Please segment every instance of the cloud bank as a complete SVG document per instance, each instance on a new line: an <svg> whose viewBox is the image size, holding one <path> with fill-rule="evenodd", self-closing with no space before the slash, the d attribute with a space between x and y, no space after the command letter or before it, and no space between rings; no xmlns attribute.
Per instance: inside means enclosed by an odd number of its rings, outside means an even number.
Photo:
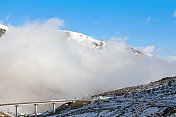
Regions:
<svg viewBox="0 0 176 117"><path fill-rule="evenodd" d="M54 18L55 19L50 19L44 22L36 21L25 24L17 27L9 25L9 29L5 36L0 41L0 88L1 96L0 103L11 102L32 101L41 100L65 98L81 97L85 94L91 95L105 91L118 89L127 86L137 85L154 81L166 76L175 76L176 63L175 60L169 61L163 60L156 57L144 56L140 56L136 55L130 51L128 51L123 47L127 46L123 43L114 42L110 41L106 41L106 45L101 49L91 48L89 46L75 40L68 40L64 33L56 31L65 23L61 20ZM152 46L146 50L148 51L152 50Z"/></svg>

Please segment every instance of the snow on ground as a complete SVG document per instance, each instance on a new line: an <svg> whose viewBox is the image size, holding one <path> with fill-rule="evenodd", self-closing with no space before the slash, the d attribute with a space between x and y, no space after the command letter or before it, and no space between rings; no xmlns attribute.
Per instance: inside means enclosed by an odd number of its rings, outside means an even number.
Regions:
<svg viewBox="0 0 176 117"><path fill-rule="evenodd" d="M0 24L0 29L5 29L7 32L8 28L8 27L4 25Z"/></svg>
<svg viewBox="0 0 176 117"><path fill-rule="evenodd" d="M72 117L70 116L79 117L95 117L95 116L99 117L103 116L112 117L120 116L121 117L133 117L135 116L140 117L149 116L153 117L158 116L162 116L175 117L176 113L176 77L169 79L164 79L154 82L155 83L150 83L146 85L141 85L134 87L130 90L130 87L125 88L110 92L105 92L105 93L94 96L93 95L92 103L76 109L69 109L69 108L65 110L60 112L61 113L54 115L52 115L49 117L66 116ZM118 93L119 90L122 93ZM109 97L107 98L104 97Z"/></svg>

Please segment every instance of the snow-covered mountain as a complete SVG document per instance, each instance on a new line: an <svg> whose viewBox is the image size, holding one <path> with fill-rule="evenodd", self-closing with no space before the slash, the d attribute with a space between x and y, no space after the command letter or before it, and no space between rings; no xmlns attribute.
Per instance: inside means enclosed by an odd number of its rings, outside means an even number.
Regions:
<svg viewBox="0 0 176 117"><path fill-rule="evenodd" d="M0 24L0 38L3 36L8 29L8 27L4 25Z"/></svg>
<svg viewBox="0 0 176 117"><path fill-rule="evenodd" d="M176 115L176 77L167 77L158 81L149 83L149 84L135 86L124 88L118 90L107 92L100 94L92 96L90 100L85 100L85 99L70 103L65 104L57 108L57 110L55 114L50 113L43 113L42 115L48 114L47 116L55 117L60 116L58 117L63 117L67 116L72 117L72 116L77 117L109 117L145 117L147 116L154 117L158 116L163 117L175 117Z"/></svg>
<svg viewBox="0 0 176 117"><path fill-rule="evenodd" d="M104 41L100 41L95 39L95 38L85 35L81 33L69 31L64 30L60 30L60 31L65 33L65 34L68 38L69 39L73 39L78 41L79 42L84 42L89 43L90 47L93 48L100 48L100 49L104 47L105 45L106 47L106 42ZM133 53L137 55L148 55L143 53L143 52L133 48L127 45L123 44L124 49L128 50L126 51L131 51Z"/></svg>
<svg viewBox="0 0 176 117"><path fill-rule="evenodd" d="M56 113L45 113L42 115L47 116L101 116L142 116L140 117L147 116L176 116L176 81L176 77L167 77L169 78L164 78L158 81L143 85L135 86L107 92L95 95L90 97L90 99L77 100L76 102L63 104L62 106L58 107ZM102 49L109 44L106 43L108 42L100 41L99 41L89 36L80 33L62 30L59 30L64 33L68 40L74 40L83 45L86 43L89 47L101 50ZM143 56L147 55L142 52L135 49L127 45L123 44L117 44L117 46L121 46L125 50L135 55ZM2 25L0 25L1 33L0 31L0 36L4 35L8 28Z"/></svg>
<svg viewBox="0 0 176 117"><path fill-rule="evenodd" d="M100 41L92 37L85 35L81 33L75 32L64 30L59 30L59 31L64 33L66 37L70 40L75 40L81 43L83 42L85 45L85 43L89 45L89 47L94 48L98 48L100 49L104 47L105 45L106 47L106 42L104 41ZM127 50L127 51L131 51L133 53L137 55L148 55L143 53L143 52L133 48L127 45L123 44L123 48ZM8 27L4 25L0 24L0 38L5 34L8 29Z"/></svg>
<svg viewBox="0 0 176 117"><path fill-rule="evenodd" d="M68 39L73 39L78 41L79 42L84 42L82 41L86 42L85 41L94 47L99 48L103 48L101 47L105 46L105 42L103 41L99 41L89 36L85 35L81 33L69 31L63 30L60 31L64 32Z"/></svg>

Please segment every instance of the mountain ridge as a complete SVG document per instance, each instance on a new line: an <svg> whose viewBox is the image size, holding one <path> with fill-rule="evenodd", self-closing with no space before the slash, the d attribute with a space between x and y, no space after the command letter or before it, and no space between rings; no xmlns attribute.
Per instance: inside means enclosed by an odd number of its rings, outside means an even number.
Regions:
<svg viewBox="0 0 176 117"><path fill-rule="evenodd" d="M92 46L90 47L102 49L105 45L106 47L106 42L104 41L100 41L92 37L82 34L83 33L74 32L66 30L60 30L58 31L64 32L68 39L78 40L76 41L81 42L86 41ZM148 54L138 50L134 48L129 46L126 44L124 44L124 46L125 50L130 51L136 55L142 56L146 55L147 56L152 56Z"/></svg>

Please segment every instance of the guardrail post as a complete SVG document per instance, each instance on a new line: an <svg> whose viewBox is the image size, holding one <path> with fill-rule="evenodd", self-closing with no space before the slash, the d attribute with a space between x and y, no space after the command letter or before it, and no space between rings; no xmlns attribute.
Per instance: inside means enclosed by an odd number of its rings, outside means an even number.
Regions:
<svg viewBox="0 0 176 117"><path fill-rule="evenodd" d="M37 110L38 104L34 104L34 113L36 117L37 115Z"/></svg>
<svg viewBox="0 0 176 117"><path fill-rule="evenodd" d="M18 107L20 106L16 105L15 104L16 112L15 110L16 114L16 117L18 117Z"/></svg>
<svg viewBox="0 0 176 117"><path fill-rule="evenodd" d="M57 112L56 111L56 104L54 103L52 103L53 107L53 113Z"/></svg>

